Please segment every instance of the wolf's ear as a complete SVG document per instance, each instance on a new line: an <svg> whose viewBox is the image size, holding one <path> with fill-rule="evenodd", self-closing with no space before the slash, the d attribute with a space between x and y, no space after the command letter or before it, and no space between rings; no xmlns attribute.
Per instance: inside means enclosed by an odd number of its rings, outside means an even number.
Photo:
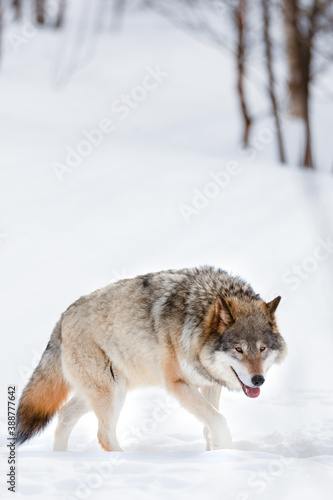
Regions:
<svg viewBox="0 0 333 500"><path fill-rule="evenodd" d="M215 307L215 315L214 319L217 323L218 327L222 322L222 326L227 327L231 326L234 322L234 319L231 312L230 305L222 296L218 296L216 300ZM215 329L218 330L218 328Z"/></svg>
<svg viewBox="0 0 333 500"><path fill-rule="evenodd" d="M277 296L277 297L268 303L266 303L266 306L269 313L271 317L273 317L276 310L281 300L281 296Z"/></svg>

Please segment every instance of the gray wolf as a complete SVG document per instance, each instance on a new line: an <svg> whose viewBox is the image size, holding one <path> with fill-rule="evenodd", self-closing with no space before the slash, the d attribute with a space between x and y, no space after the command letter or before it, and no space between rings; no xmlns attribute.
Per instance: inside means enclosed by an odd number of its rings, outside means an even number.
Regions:
<svg viewBox="0 0 333 500"><path fill-rule="evenodd" d="M82 415L93 409L98 419L98 439L103 449L109 451L121 451L116 434L117 421L128 390L141 386L158 385L163 387L204 424L204 434L208 450L231 448L232 441L225 417L218 411L222 386L232 390L242 390L249 399L258 397L267 372L273 363L281 363L286 353L286 345L277 327L275 312L281 296L267 303L244 281L222 270L206 267L158 272L118 281L79 299L62 314L38 365L22 394L17 413L17 443L22 443L43 429L58 410L59 416L54 442L54 450L66 450L71 431ZM64 405L71 391L73 397Z"/></svg>

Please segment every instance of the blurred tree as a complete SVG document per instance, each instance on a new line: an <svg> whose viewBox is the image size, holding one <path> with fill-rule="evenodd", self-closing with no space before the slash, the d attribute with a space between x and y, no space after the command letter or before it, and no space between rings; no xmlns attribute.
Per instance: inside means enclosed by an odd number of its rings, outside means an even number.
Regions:
<svg viewBox="0 0 333 500"><path fill-rule="evenodd" d="M317 2L313 1L305 10L301 8L298 0L283 0L283 6L284 22L286 38L286 51L289 69L289 78L288 82L289 90L289 111L292 116L300 118L304 120L306 131L306 145L304 159L304 164L306 167L313 168L311 133L309 114L310 70L313 44L313 40L315 35L315 25L317 14L315 6Z"/></svg>
<svg viewBox="0 0 333 500"><path fill-rule="evenodd" d="M14 12L14 19L17 20L21 19L22 15L22 0L12 0L12 4Z"/></svg>
<svg viewBox="0 0 333 500"><path fill-rule="evenodd" d="M245 69L247 45L246 40L246 28L247 6L247 0L239 0L234 8L233 6L232 12L237 32L236 45L237 78L237 88L243 121L244 126L243 137L243 146L247 147L249 144L250 129L252 122L247 102L245 96Z"/></svg>
<svg viewBox="0 0 333 500"><path fill-rule="evenodd" d="M166 17L177 25L193 31L204 39L209 41L219 48L227 49L235 57L236 71L236 87L243 124L242 137L242 142L245 147L249 145L251 127L254 119L251 115L246 95L246 75L247 57L251 43L249 39L249 29L247 28L248 8L248 0L145 0L145 5Z"/></svg>
<svg viewBox="0 0 333 500"><path fill-rule="evenodd" d="M281 127L279 112L279 108L275 88L275 80L273 66L272 41L271 34L271 20L270 9L271 5L269 0L261 0L262 4L263 18L263 35L265 50L265 54L266 66L269 83L268 87L276 129L278 141L279 158L281 163L285 163L286 160Z"/></svg>
<svg viewBox="0 0 333 500"><path fill-rule="evenodd" d="M112 0L112 11L111 16L112 29L117 30L121 28L126 8L126 0Z"/></svg>
<svg viewBox="0 0 333 500"><path fill-rule="evenodd" d="M257 21L257 10L261 9L266 72L268 83L268 92L275 124L280 162L285 162L285 154L280 119L280 110L275 88L276 82L274 71L276 49L284 56L288 67L289 111L291 115L303 120L305 131L305 151L301 162L305 167L313 168L312 137L309 108L310 104L310 87L319 71L314 65L314 51L317 59L322 59L324 69L333 61L333 0L262 0L258 2L247 2L247 0L144 0L147 5L180 25L192 30L221 47L228 49L235 56L237 76L237 90L243 122L243 144L248 146L251 127L255 117L251 115L246 97L245 84L250 65L252 77L254 73L253 64L249 65L250 53L252 58L255 49L259 50L258 34L260 25ZM281 26L284 25L285 45L281 51L281 37L276 40L271 36L272 24L281 36ZM274 23L271 22L271 12L273 7L282 9L282 18L278 11L274 10ZM323 40L321 46L316 52L319 39ZM229 23L230 13L233 23ZM233 33L229 26L234 26Z"/></svg>
<svg viewBox="0 0 333 500"><path fill-rule="evenodd" d="M46 21L45 10L46 4L45 6L46 0L35 0L35 17L36 23L40 25L44 25Z"/></svg>
<svg viewBox="0 0 333 500"><path fill-rule="evenodd" d="M148 7L158 12L178 26L190 30L219 48L227 49L235 60L236 87L242 119L242 142L244 146L249 145L252 125L260 113L251 111L247 96L248 81L255 81L256 86L267 90L271 109L270 113L274 117L280 162L285 162L285 151L282 134L279 104L277 94L282 79L275 76L275 68L278 63L285 62L288 69L289 114L303 121L305 132L305 149L301 164L307 167L314 168L312 148L312 134L310 118L310 93L311 87L321 71L325 70L333 61L333 0L261 0L257 2L245 0L132 0L136 7ZM33 22L41 27L50 22L57 28L63 26L67 0L57 0L56 10L50 8L54 4L49 0L28 0L33 9L29 11ZM110 19L105 10L110 9L112 17L111 24L113 29L120 29L127 5L131 0L98 0L97 16L94 4L92 10L87 8L91 3L83 4L83 14L88 18L94 17L98 24L98 30L103 29L104 23L98 20ZM5 0L6 14L8 9L13 12L6 19L21 19L25 0ZM0 55L4 26L4 0L0 0ZM262 70L262 60L258 60L258 54L264 53L264 65ZM81 32L89 25L87 21ZM284 36L284 45L280 43Z"/></svg>
<svg viewBox="0 0 333 500"><path fill-rule="evenodd" d="M317 71L314 67L314 55L318 38L328 33L332 33L333 25L332 0L282 0L282 7L286 40L286 52L289 70L289 78L288 82L289 92L289 111L292 116L300 118L304 121L306 134L306 142L303 163L305 167L314 168L312 149L312 134L309 109L310 105L310 84L314 81ZM329 57L332 58L332 52Z"/></svg>
<svg viewBox="0 0 333 500"><path fill-rule="evenodd" d="M66 5L66 0L59 0L59 6L56 19L55 26L57 28L59 28L63 26L64 20L64 16Z"/></svg>

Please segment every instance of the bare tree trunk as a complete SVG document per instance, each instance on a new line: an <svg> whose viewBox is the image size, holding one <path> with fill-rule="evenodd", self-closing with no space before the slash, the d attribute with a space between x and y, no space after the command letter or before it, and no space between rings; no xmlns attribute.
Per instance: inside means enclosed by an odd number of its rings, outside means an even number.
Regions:
<svg viewBox="0 0 333 500"><path fill-rule="evenodd" d="M298 0L283 0L287 55L289 68L289 80L290 106L289 111L292 116L300 118L304 121L305 129L306 142L303 165L308 168L314 168L312 152L312 137L309 112L310 86L310 75L313 39L316 33L317 12L318 6L317 0L312 0L312 5L307 7L307 19L309 26L307 29L302 26L302 15Z"/></svg>
<svg viewBox="0 0 333 500"><path fill-rule="evenodd" d="M126 0L113 0L112 5L112 17L111 21L113 30L120 30L121 28L126 8Z"/></svg>
<svg viewBox="0 0 333 500"><path fill-rule="evenodd" d="M246 44L245 39L245 24L247 9L247 0L238 0L238 4L234 11L234 15L238 38L237 41L237 51L236 55L237 59L237 87L243 119L244 125L243 140L243 144L245 147L249 145L249 138L252 121L248 108L247 102L246 102L244 85L245 73Z"/></svg>
<svg viewBox="0 0 333 500"><path fill-rule="evenodd" d="M17 20L21 19L22 15L22 0L12 0L12 6L15 13L15 20Z"/></svg>
<svg viewBox="0 0 333 500"><path fill-rule="evenodd" d="M306 143L304 155L303 164L306 168L314 168L313 160L312 155L312 135L311 131L309 111L310 89L310 69L311 53L309 43L311 42L307 41L302 43L302 39L299 44L300 60L301 71L302 77L302 117L304 122L305 128Z"/></svg>
<svg viewBox="0 0 333 500"><path fill-rule="evenodd" d="M286 39L286 50L289 69L289 78L288 82L289 94L289 114L294 117L303 118L303 105L304 101L303 97L302 78L302 73L299 56L299 45L298 18L298 0L283 0L284 20L284 27Z"/></svg>
<svg viewBox="0 0 333 500"><path fill-rule="evenodd" d="M66 4L66 0L59 0L59 5L57 17L55 25L55 28L59 28L62 27L64 20L64 15Z"/></svg>
<svg viewBox="0 0 333 500"><path fill-rule="evenodd" d="M270 19L269 0L262 0L263 17L264 21L263 25L266 61L266 66L268 75L269 83L269 93L271 101L275 122L278 140L278 144L279 156L281 163L285 163L285 154L283 141L278 107L275 90L275 80L273 71L272 56L271 46L270 27Z"/></svg>
<svg viewBox="0 0 333 500"><path fill-rule="evenodd" d="M35 0L35 7L36 23L40 25L44 25L46 21L45 16L45 4L46 0Z"/></svg>
<svg viewBox="0 0 333 500"><path fill-rule="evenodd" d="M302 58L302 73L304 108L304 118L306 134L306 143L304 159L304 166L308 168L315 168L312 152L312 133L310 119L310 94L311 72L311 67L314 41L319 29L318 24L318 16L325 15L325 6L318 0L313 0L312 4L309 8L309 21L310 19L309 27L306 38L301 40L300 47L300 51ZM327 2L328 5L331 2Z"/></svg>
<svg viewBox="0 0 333 500"><path fill-rule="evenodd" d="M306 145L305 150L304 159L303 163L306 168L315 168L314 166L312 152L312 136L309 117L308 112L305 121L306 141Z"/></svg>

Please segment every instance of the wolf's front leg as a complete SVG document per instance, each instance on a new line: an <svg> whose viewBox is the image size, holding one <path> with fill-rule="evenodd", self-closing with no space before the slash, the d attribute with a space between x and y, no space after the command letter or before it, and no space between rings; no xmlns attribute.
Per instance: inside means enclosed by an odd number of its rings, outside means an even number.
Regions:
<svg viewBox="0 0 333 500"><path fill-rule="evenodd" d="M206 447L207 451L217 450L222 449L232 449L232 439L231 434L224 416L220 414L221 420L214 424L216 427L212 429L207 426L204 427L204 434L206 437Z"/></svg>
<svg viewBox="0 0 333 500"><path fill-rule="evenodd" d="M226 448L231 448L232 442L230 432L227 426L225 417L219 413L217 409L206 399L205 399L196 386L190 385L182 381L177 381L168 383L168 389L179 401L181 405L199 419L204 424L207 429L207 439L209 439L209 449L214 450Z"/></svg>
<svg viewBox="0 0 333 500"><path fill-rule="evenodd" d="M206 400L210 403L219 411L219 405L222 386L216 384L212 386L205 386L201 387L201 393ZM207 451L215 449L220 449L220 447L216 448L210 433L209 429L205 424L203 433L206 441L206 447ZM225 444L224 448L231 448L231 436L228 428L225 423L224 430L225 430L224 435L221 441Z"/></svg>

